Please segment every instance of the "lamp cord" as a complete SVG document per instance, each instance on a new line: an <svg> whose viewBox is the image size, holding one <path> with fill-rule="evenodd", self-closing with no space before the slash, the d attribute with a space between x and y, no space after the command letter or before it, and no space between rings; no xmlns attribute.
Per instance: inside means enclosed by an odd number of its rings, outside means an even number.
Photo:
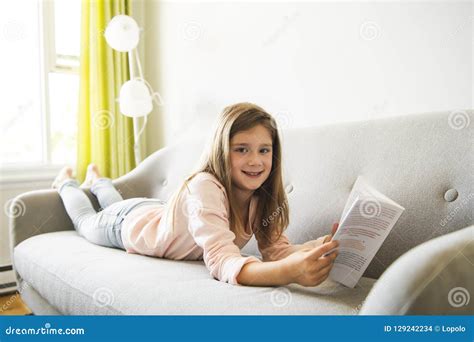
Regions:
<svg viewBox="0 0 474 342"><path fill-rule="evenodd" d="M161 106L163 103L163 101L159 93L154 91L149 82L144 79L141 65L137 49L134 49L135 60L136 62L139 74L139 77L135 77L133 78L142 81L148 88L152 96L153 101L155 102L157 106ZM147 122L148 115L145 115L143 124L141 128L137 134L134 145L134 150L137 151L139 146L140 140L140 138L146 126Z"/></svg>

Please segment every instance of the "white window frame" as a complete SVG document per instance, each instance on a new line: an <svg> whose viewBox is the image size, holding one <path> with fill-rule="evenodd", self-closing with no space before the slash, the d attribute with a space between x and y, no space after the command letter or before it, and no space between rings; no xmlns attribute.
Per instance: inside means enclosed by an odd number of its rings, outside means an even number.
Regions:
<svg viewBox="0 0 474 342"><path fill-rule="evenodd" d="M79 56L56 55L55 44L55 23L54 0L37 0L39 52L40 77L40 112L42 127L41 137L42 149L42 161L38 163L17 163L9 165L3 165L1 171L0 184L16 183L20 181L26 181L45 180L53 178L64 165L53 164L51 157L51 123L49 94L49 73L53 72L60 73L79 74ZM69 63L57 63L60 59L71 62ZM76 165L70 165L74 168Z"/></svg>

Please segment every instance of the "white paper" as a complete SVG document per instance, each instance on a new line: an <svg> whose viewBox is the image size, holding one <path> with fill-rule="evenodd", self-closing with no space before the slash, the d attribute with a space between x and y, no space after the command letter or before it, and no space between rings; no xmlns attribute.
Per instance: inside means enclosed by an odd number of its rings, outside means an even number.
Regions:
<svg viewBox="0 0 474 342"><path fill-rule="evenodd" d="M343 211L338 229L332 240L339 240L339 245L338 249L339 253L329 274L331 279L349 287L353 288L359 280L395 224L405 209L395 202L371 187L363 178L359 176L356 181L350 194Z"/></svg>

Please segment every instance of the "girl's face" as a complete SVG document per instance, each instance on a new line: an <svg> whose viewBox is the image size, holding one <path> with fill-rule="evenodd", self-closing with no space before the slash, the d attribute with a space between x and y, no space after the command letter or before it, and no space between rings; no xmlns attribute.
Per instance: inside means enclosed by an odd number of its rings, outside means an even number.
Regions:
<svg viewBox="0 0 474 342"><path fill-rule="evenodd" d="M272 154L273 152L271 135L265 127L259 124L248 130L239 132L233 136L230 142L230 149L231 173L233 184L239 189L245 192L250 191L252 192L260 187L265 181L269 177L272 165ZM251 174L256 172L256 175Z"/></svg>

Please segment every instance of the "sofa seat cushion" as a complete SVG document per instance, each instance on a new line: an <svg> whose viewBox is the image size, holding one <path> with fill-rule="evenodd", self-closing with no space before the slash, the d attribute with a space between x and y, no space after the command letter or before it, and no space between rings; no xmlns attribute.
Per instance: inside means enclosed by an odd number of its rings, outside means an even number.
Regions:
<svg viewBox="0 0 474 342"><path fill-rule="evenodd" d="M283 287L260 287L232 285L213 279L202 261L175 261L127 253L121 250L94 245L81 237L74 231L64 231L37 235L22 242L14 250L14 263L17 271L26 283L30 285L47 301L62 314L73 315L222 315L356 315L375 280L364 277L354 289L350 289L329 280L318 286L310 288L293 284Z"/></svg>

